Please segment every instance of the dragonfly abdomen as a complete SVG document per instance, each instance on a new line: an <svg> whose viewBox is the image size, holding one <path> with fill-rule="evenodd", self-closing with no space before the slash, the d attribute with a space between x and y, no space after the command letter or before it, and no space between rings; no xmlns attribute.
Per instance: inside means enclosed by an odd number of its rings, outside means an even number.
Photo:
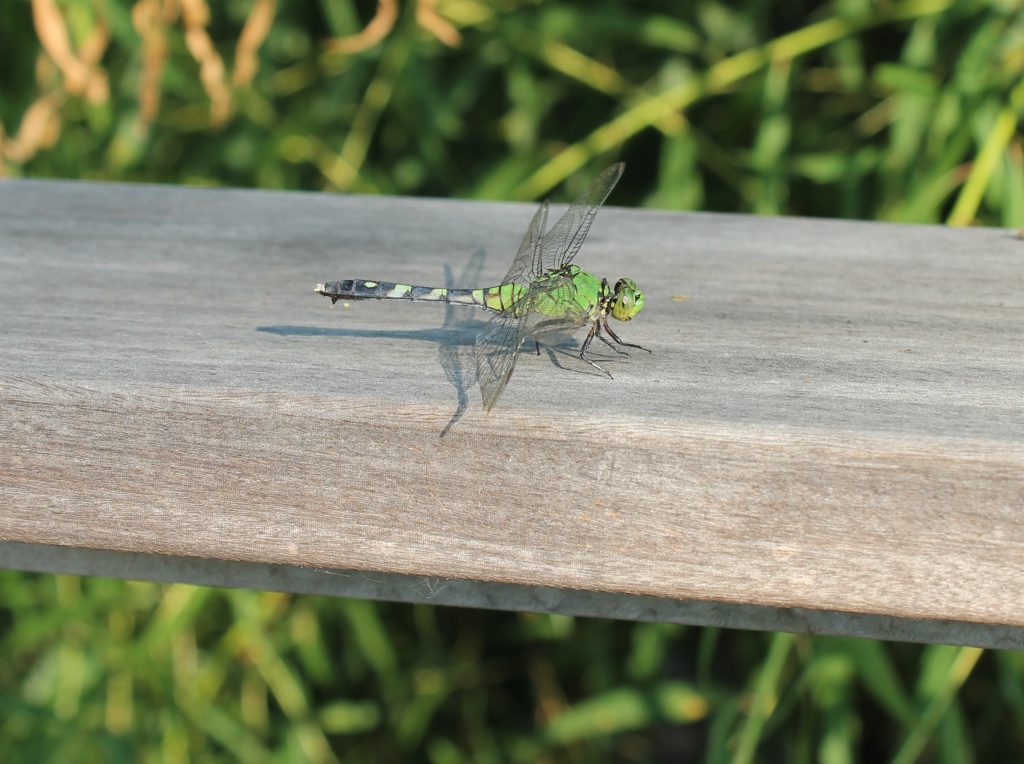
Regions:
<svg viewBox="0 0 1024 764"><path fill-rule="evenodd" d="M316 293L330 297L334 303L338 300L399 299L415 301L441 302L448 304L475 306L499 312L508 309L521 294L523 287L517 284L507 284L495 287L475 289L453 289L400 284L389 282L356 279L335 281L316 285Z"/></svg>

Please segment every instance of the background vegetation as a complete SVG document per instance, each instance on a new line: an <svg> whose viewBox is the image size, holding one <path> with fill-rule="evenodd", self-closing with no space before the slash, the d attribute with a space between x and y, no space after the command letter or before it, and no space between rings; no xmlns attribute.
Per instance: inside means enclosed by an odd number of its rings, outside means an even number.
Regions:
<svg viewBox="0 0 1024 764"><path fill-rule="evenodd" d="M615 202L661 207L1024 227L1024 11L1019 0L834 0L830 2L531 2L519 0L318 1L232 0L9 0L0 4L0 174L531 200L552 192L562 197L616 157L631 165ZM410 606L7 572L0 574L0 746L4 761L426 761L433 762L754 761L1024 761L1024 655L963 649Z"/></svg>

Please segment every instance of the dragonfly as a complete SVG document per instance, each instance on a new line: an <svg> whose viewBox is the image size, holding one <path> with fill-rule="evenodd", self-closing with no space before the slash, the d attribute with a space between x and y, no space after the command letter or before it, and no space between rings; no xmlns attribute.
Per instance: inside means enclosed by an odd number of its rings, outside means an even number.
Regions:
<svg viewBox="0 0 1024 764"><path fill-rule="evenodd" d="M506 276L497 286L467 289L427 287L372 280L348 279L316 284L315 292L333 300L397 299L474 306L494 314L475 340L477 376L485 412L491 410L509 381L524 343L532 338L539 356L541 343L572 334L586 326L588 330L579 352L579 358L610 378L611 374L585 356L595 336L620 355L627 355L626 347L652 352L640 345L623 341L608 323L609 317L623 322L631 320L644 308L645 296L633 279L624 277L611 284L573 264L599 210L624 172L624 163L616 163L599 174L550 229L546 229L549 205L546 200L535 214Z"/></svg>

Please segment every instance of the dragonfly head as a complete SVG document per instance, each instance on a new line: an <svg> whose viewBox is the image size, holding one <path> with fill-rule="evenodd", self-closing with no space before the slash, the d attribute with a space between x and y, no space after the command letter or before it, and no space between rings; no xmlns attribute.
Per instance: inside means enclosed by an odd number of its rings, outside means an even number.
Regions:
<svg viewBox="0 0 1024 764"><path fill-rule="evenodd" d="M613 318L624 321L630 320L642 310L645 300L644 293L638 289L636 282L629 278L621 278L614 286L610 312Z"/></svg>

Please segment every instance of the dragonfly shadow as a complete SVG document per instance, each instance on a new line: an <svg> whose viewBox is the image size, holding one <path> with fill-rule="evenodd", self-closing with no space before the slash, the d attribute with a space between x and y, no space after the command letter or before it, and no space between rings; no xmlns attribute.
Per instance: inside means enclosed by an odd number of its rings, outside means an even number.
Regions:
<svg viewBox="0 0 1024 764"><path fill-rule="evenodd" d="M437 345L440 364L446 376L455 389L457 397L457 407L451 419L440 433L442 438L462 416L468 407L469 399L468 390L476 383L475 346L476 336L485 325L483 321L469 319L461 320L446 318L446 325L450 321L452 325L418 330L390 330L356 329L282 325L256 327L257 331L281 336L334 337L376 339L389 339L430 342Z"/></svg>
<svg viewBox="0 0 1024 764"><path fill-rule="evenodd" d="M447 305L443 323L440 327L408 330L390 330L284 325L257 326L257 331L280 336L389 339L430 342L437 345L439 362L445 375L456 391L457 403L453 415L440 433L443 438L463 416L469 405L469 391L477 382L475 338L487 322L467 317L469 308ZM456 280L449 264L444 265L445 288L479 287L486 253L481 249L474 253Z"/></svg>
<svg viewBox="0 0 1024 764"><path fill-rule="evenodd" d="M456 392L457 398L456 408L448 422L438 435L443 438L465 413L469 404L468 390L477 382L477 371L475 351L475 340L478 333L486 324L482 321L465 319L463 311L458 311L448 304L441 329L462 335L469 331L473 324L472 339L469 343L442 344L438 346L438 359L444 373ZM483 249L479 249L471 257L456 279L449 264L444 264L445 284L446 288L470 288L479 286L486 257Z"/></svg>
<svg viewBox="0 0 1024 764"><path fill-rule="evenodd" d="M388 330L354 329L331 327L277 325L256 327L256 331L283 336L306 336L341 337L379 339L383 338L431 342L444 346L474 345L476 332L485 325L479 321L466 321L465 325L450 329L438 328L414 330Z"/></svg>
<svg viewBox="0 0 1024 764"><path fill-rule="evenodd" d="M438 437L444 437L463 416L469 405L469 392L478 382L475 342L479 333L487 324L486 320L470 318L468 312L474 309L463 306L446 305L444 321L439 327L404 330L393 330L287 325L256 326L256 331L280 336L379 339L431 342L437 346L439 363L446 377L456 392L456 408ZM552 364L561 369L589 375L603 376L602 372L578 357L578 342L571 336L553 336L539 345ZM449 288L474 288L480 286L485 254L482 249L474 252L456 279L450 265L444 265L444 287ZM601 365L618 362L620 358L599 356L594 359ZM531 355L534 351L533 340L527 340L520 352Z"/></svg>

